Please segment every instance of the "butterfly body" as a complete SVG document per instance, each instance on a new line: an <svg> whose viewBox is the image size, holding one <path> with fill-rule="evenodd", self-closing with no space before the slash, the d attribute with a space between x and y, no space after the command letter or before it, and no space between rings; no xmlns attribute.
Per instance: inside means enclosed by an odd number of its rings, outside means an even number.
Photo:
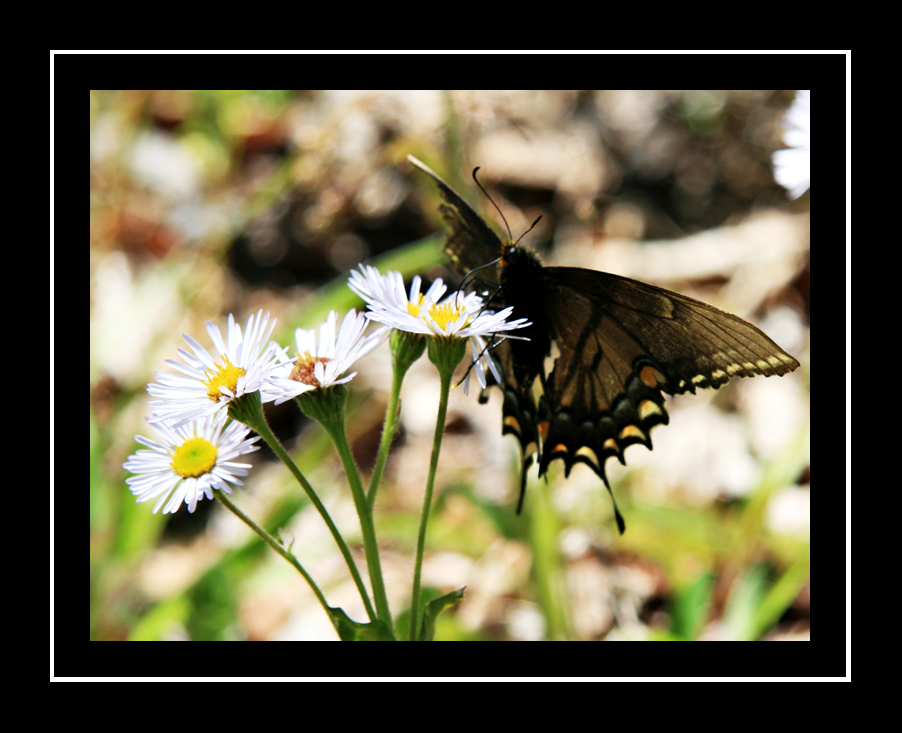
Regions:
<svg viewBox="0 0 902 733"><path fill-rule="evenodd" d="M506 340L493 351L502 369L503 433L516 435L522 449L521 506L525 489L525 474L537 455L540 475L544 475L553 460L563 460L566 476L577 462L589 465L611 491L605 471L606 459L615 457L624 464L624 448L637 443L652 449L650 429L670 421L662 392L676 394L723 386L732 376L785 375L800 365L758 328L735 315L683 295L614 274L574 267L545 267L533 252L511 241L504 242L453 189L425 165L409 155L411 162L437 182L444 201L440 208L450 231L444 247L461 276L496 259L496 269L481 269L479 274L498 286L490 306L512 306L514 318L527 318L533 325L517 332L530 340ZM545 363L557 345L555 363L547 373ZM615 503L615 513L621 533L625 527ZM533 389L540 387L538 399Z"/></svg>

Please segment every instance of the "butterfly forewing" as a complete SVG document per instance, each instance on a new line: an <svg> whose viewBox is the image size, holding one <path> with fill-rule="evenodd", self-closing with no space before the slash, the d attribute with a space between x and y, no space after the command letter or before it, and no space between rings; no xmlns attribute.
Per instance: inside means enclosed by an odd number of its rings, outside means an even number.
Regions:
<svg viewBox="0 0 902 733"><path fill-rule="evenodd" d="M450 230L445 241L444 248L461 276L498 258L501 253L501 240L476 211L462 198L439 176L427 166L413 156L407 156L410 162L433 179L437 185L445 202L439 209ZM479 273L482 278L497 282L497 278L493 270L489 268Z"/></svg>
<svg viewBox="0 0 902 733"><path fill-rule="evenodd" d="M733 376L778 375L788 374L799 366L798 361L785 352L758 328L735 315L686 296L638 281L606 273L578 268L544 268L544 274L549 283L552 323L555 338L564 338L578 353L589 336L584 330L597 331L597 343L604 345L611 360L626 358L631 363L638 355L651 357L666 378L659 386L667 393L694 392L696 387L718 387ZM581 355L581 364L599 364L597 352ZM592 321L583 329L570 325L575 321L579 324L579 312Z"/></svg>

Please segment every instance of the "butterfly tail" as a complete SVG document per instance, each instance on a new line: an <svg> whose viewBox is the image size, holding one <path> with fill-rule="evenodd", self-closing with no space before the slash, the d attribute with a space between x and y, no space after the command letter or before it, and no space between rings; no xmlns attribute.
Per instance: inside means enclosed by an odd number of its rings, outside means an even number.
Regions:
<svg viewBox="0 0 902 733"><path fill-rule="evenodd" d="M602 477L611 498L614 510L619 533L623 535L625 531L625 523L618 507L610 485L605 475L602 476Z"/></svg>
<svg viewBox="0 0 902 733"><path fill-rule="evenodd" d="M527 478L527 473L533 462L533 455L524 457L521 473L521 485L516 514L517 512L518 517L521 513L524 502Z"/></svg>

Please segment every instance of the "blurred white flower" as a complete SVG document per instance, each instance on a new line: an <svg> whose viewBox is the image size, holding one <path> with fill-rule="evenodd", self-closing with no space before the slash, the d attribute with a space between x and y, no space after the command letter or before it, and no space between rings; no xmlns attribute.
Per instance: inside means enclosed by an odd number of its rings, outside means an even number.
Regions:
<svg viewBox="0 0 902 733"><path fill-rule="evenodd" d="M800 90L795 100L783 119L784 132L783 139L790 149L774 151L773 158L775 179L786 189L789 197L795 200L810 188L810 90Z"/></svg>

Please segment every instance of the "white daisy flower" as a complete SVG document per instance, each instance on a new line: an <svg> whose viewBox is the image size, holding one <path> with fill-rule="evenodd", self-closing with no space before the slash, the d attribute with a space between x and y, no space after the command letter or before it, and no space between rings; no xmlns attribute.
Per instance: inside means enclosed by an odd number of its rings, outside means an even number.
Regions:
<svg viewBox="0 0 902 733"><path fill-rule="evenodd" d="M123 464L123 468L137 475L127 478L126 482L139 503L160 496L152 512L157 512L164 503L163 513L175 513L184 502L189 512L194 513L198 501L204 498L213 499L213 488L232 494L229 484L244 485L238 476L246 476L251 465L231 462L233 458L260 449L252 444L260 438L256 435L247 439L250 429L238 422L233 422L224 430L228 414L221 412L174 429L163 423L150 423L160 436L163 442L155 442L137 434L134 439L151 450L138 450Z"/></svg>
<svg viewBox="0 0 902 733"><path fill-rule="evenodd" d="M783 139L789 149L773 152L774 176L778 183L788 190L787 195L794 200L810 188L810 90L800 90L795 100L783 119L784 132Z"/></svg>
<svg viewBox="0 0 902 733"><path fill-rule="evenodd" d="M374 267L361 266L362 274L352 272L349 286L369 303L367 317L400 330L424 335L470 339L474 368L481 386L486 387L484 361L497 380L501 381L499 370L486 349L486 339L499 334L511 339L524 337L506 335L507 331L528 327L531 323L525 319L507 321L513 310L510 306L497 312L484 309L484 300L477 294L458 291L440 301L447 288L439 277L424 295L419 293L421 281L418 276L413 279L409 298L405 291L401 274L393 271L382 277ZM468 391L469 372L464 382L464 390Z"/></svg>
<svg viewBox="0 0 902 733"><path fill-rule="evenodd" d="M367 335L363 335L368 325L367 316L352 309L343 319L340 329L336 334L337 316L336 311L330 311L328 318L321 326L317 346L316 329L307 330L300 328L296 329L297 358L289 361L285 356L279 356L284 365L269 379L277 405L307 391L347 383L356 375L356 371L342 377L352 364L382 343L390 330L384 326Z"/></svg>
<svg viewBox="0 0 902 733"><path fill-rule="evenodd" d="M405 312L411 303L420 304L425 298L435 303L448 291L441 278L437 279L429 288L425 294L420 294L421 278L416 275L412 281L409 297L404 287L403 277L395 270L383 275L374 267L369 265L360 265L360 272L352 270L348 286L367 303L371 311L392 311ZM368 314L371 319L378 320L374 318Z"/></svg>
<svg viewBox="0 0 902 733"><path fill-rule="evenodd" d="M169 365L181 374L175 375L156 371L157 384L148 384L148 394L162 399L149 402L153 410L152 422L166 422L176 428L193 419L203 418L221 411L226 412L230 402L246 394L261 392L261 401L266 404L277 396L268 391L268 379L282 362L282 352L274 342L267 344L276 321L269 322L269 312L264 317L261 311L249 317L244 333L235 322L231 313L228 318L227 345L223 340L218 327L211 322L207 321L207 331L215 347L212 355L188 334L182 334L194 354L182 348L178 350L184 363L174 360L166 360Z"/></svg>

